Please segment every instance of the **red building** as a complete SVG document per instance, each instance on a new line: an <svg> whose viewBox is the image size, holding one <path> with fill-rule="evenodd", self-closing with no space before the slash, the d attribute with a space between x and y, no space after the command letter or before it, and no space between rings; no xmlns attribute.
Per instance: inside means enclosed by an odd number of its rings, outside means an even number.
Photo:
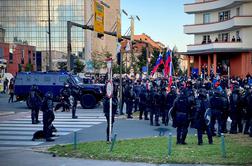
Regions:
<svg viewBox="0 0 252 166"><path fill-rule="evenodd" d="M2 58L3 59L7 60L6 72L16 75L17 72L21 70L22 71L32 71L36 70L36 63L35 65L36 57L36 47L28 45L23 44L19 44L1 43L0 41L0 54L3 55Z"/></svg>

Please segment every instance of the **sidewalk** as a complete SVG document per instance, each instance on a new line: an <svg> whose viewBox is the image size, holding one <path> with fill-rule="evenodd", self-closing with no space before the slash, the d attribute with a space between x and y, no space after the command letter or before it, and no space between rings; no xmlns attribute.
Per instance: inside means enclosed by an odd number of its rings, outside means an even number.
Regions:
<svg viewBox="0 0 252 166"><path fill-rule="evenodd" d="M57 157L53 157L53 155L44 153L35 152L31 149L9 149L7 150L0 150L0 160L1 166L23 165L24 166L35 166L33 165L40 166L87 166L85 165L92 166L211 166L209 165L205 165L195 164L197 165L189 164L163 164L159 165L159 164L137 163L128 162L100 160L93 160L79 159L73 158Z"/></svg>

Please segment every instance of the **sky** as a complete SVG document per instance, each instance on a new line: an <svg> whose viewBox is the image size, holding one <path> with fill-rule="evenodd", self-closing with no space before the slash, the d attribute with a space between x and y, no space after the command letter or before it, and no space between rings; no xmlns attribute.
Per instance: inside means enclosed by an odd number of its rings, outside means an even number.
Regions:
<svg viewBox="0 0 252 166"><path fill-rule="evenodd" d="M173 48L176 44L178 51L182 52L186 51L186 45L193 44L193 36L184 34L183 29L183 25L189 24L193 24L194 20L193 15L191 15L184 13L184 4L189 3L193 3L195 0L121 0L121 9L124 9L128 13L128 17L123 14L121 15L122 21L122 35L124 35L130 26L130 20L128 19L130 15L136 16L135 15L139 16L141 20L139 21L135 18L135 35L144 33L148 35L155 41L159 41L164 44L170 48Z"/></svg>

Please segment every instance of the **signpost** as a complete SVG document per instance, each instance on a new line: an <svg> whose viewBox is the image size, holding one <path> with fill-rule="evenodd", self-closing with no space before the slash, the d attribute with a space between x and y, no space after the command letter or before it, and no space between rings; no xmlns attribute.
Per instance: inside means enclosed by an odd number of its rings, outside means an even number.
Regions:
<svg viewBox="0 0 252 166"><path fill-rule="evenodd" d="M112 74L112 58L108 58L107 61L108 77L108 82L106 88L106 93L107 95L110 99L109 116L109 140L111 143L112 129L112 101L113 89Z"/></svg>

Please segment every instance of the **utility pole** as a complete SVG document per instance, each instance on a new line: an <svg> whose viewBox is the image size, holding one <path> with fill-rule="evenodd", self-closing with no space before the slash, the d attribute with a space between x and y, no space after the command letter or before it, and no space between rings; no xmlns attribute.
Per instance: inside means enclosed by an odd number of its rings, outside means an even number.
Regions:
<svg viewBox="0 0 252 166"><path fill-rule="evenodd" d="M52 70L52 63L51 48L51 27L50 12L50 0L48 0L48 28L49 42L49 70Z"/></svg>

